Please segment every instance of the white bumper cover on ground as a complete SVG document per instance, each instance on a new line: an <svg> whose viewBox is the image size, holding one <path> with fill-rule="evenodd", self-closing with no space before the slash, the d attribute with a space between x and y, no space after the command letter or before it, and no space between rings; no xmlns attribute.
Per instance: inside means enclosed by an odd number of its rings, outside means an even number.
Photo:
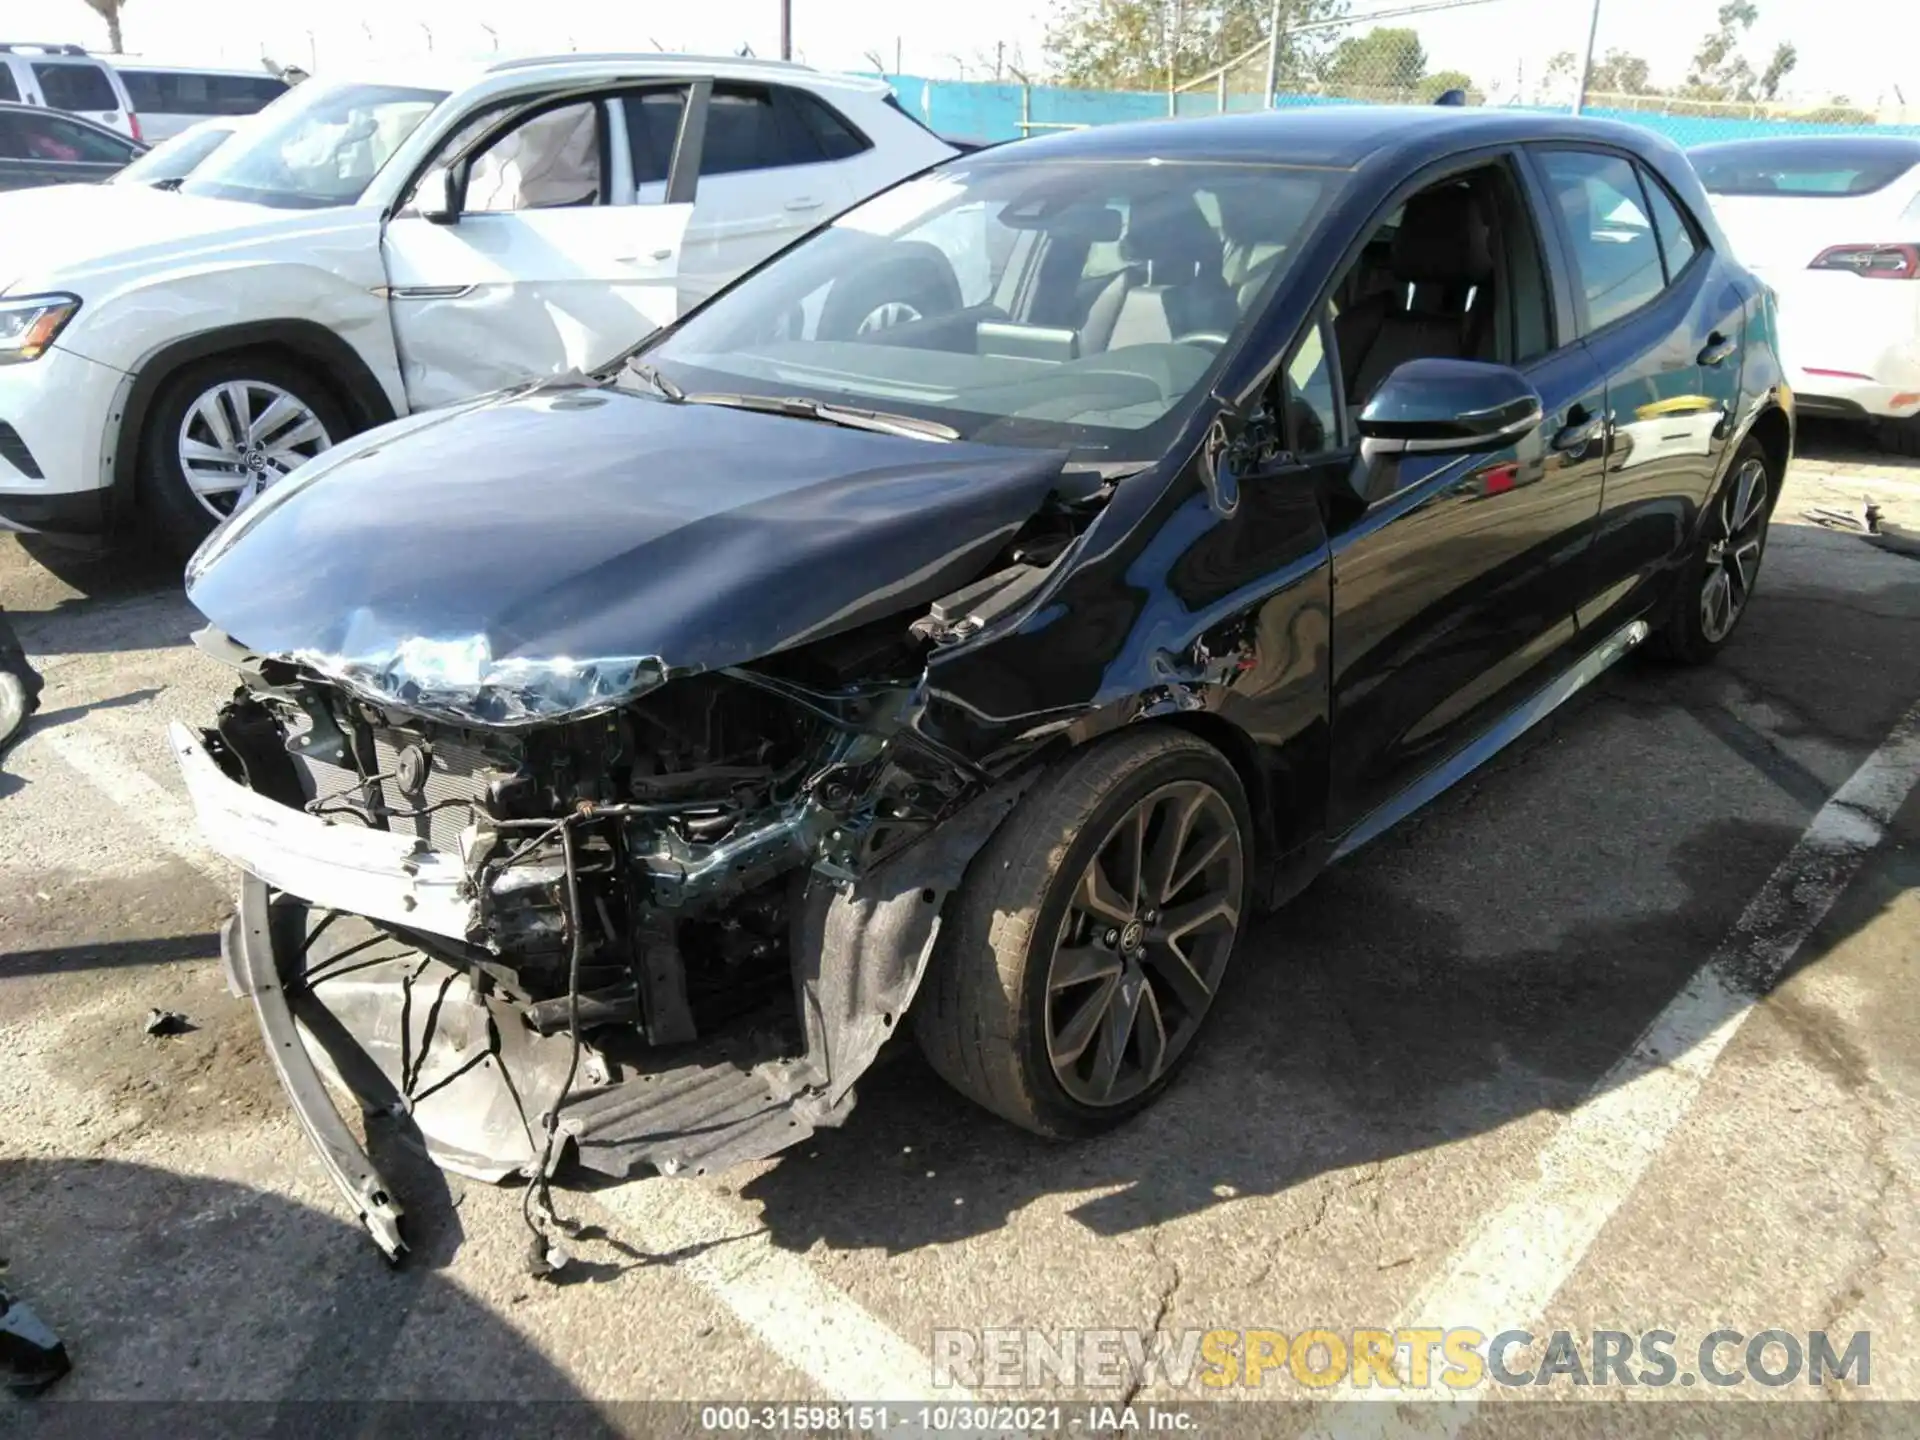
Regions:
<svg viewBox="0 0 1920 1440"><path fill-rule="evenodd" d="M279 889L318 905L454 939L466 940L473 917L468 878L458 859L430 850L423 841L353 825L334 824L284 806L229 779L189 728L176 722L169 726L170 743L191 797L200 829L210 847Z"/></svg>

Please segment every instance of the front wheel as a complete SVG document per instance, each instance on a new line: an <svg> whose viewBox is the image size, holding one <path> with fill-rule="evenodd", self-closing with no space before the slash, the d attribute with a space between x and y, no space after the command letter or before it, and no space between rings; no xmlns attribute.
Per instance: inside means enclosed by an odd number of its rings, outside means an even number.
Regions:
<svg viewBox="0 0 1920 1440"><path fill-rule="evenodd" d="M1026 1129L1055 1138L1095 1133L1119 1123L1152 1102L1192 1053L1220 989L1248 906L1252 832L1247 803L1236 772L1211 745L1170 726L1116 736L1073 757L1039 782L971 864L936 953L914 1017L917 1040L935 1070L963 1095Z"/></svg>
<svg viewBox="0 0 1920 1440"><path fill-rule="evenodd" d="M139 479L142 503L166 544L179 553L190 552L214 527L307 460L349 436L354 427L325 384L309 372L271 355L239 353L198 362L170 378L157 395L142 437Z"/></svg>
<svg viewBox="0 0 1920 1440"><path fill-rule="evenodd" d="M1781 478L1773 474L1765 449L1751 437L1737 451L1731 472L1708 516L1692 557L1682 572L1671 612L1659 631L1658 648L1670 658L1690 665L1712 660L1729 639L1749 607L1765 551L1768 525Z"/></svg>

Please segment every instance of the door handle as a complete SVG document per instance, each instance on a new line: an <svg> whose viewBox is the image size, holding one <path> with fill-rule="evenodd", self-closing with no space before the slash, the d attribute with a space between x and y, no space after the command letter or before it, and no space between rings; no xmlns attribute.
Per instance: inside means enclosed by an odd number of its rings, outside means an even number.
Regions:
<svg viewBox="0 0 1920 1440"><path fill-rule="evenodd" d="M670 248L663 248L651 252L650 256L645 258L652 261L661 262L671 259L675 252ZM636 255L615 257L617 263L624 264L639 264L643 262L643 257Z"/></svg>
<svg viewBox="0 0 1920 1440"><path fill-rule="evenodd" d="M820 198L803 196L790 199L785 202L785 208L791 211L805 211L819 208L823 202Z"/></svg>
<svg viewBox="0 0 1920 1440"><path fill-rule="evenodd" d="M1714 367L1722 364L1733 355L1737 347L1736 342L1715 331L1710 335L1707 343L1697 357L1697 363L1703 366Z"/></svg>
<svg viewBox="0 0 1920 1440"><path fill-rule="evenodd" d="M1601 415L1589 415L1583 408L1578 407L1569 412L1568 421L1553 437L1551 445L1554 450L1562 452L1583 452L1601 433L1605 426L1605 417Z"/></svg>

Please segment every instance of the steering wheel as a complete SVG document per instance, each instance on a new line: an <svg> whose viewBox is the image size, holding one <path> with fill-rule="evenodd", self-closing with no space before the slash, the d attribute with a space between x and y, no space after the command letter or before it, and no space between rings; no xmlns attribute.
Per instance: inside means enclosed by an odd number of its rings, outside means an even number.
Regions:
<svg viewBox="0 0 1920 1440"><path fill-rule="evenodd" d="M1172 344L1190 344L1203 345L1216 349L1224 347L1229 338L1225 333L1216 331L1195 331L1174 337Z"/></svg>

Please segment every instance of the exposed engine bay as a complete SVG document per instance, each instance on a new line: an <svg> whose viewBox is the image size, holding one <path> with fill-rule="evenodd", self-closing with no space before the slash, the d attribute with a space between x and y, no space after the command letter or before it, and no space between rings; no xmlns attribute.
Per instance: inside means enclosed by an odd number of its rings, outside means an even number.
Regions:
<svg viewBox="0 0 1920 1440"><path fill-rule="evenodd" d="M484 1180L524 1174L538 1191L570 1151L587 1168L620 1177L642 1165L697 1174L776 1152L849 1113L853 1085L903 1019L932 952L943 902L1032 775L1019 767L996 776L926 734L927 660L1028 601L1080 528L1073 511L1051 506L1022 526L984 575L943 596L740 666L662 675L626 701L531 724L457 724L292 655L260 656L212 628L195 641L239 671L243 684L208 732L174 727L174 746L208 838L249 871L226 949L231 985L254 1002L282 1081L335 1179L390 1258L401 1253L400 1207L305 1067L308 1055L371 1110L406 1117L441 1166Z"/></svg>

